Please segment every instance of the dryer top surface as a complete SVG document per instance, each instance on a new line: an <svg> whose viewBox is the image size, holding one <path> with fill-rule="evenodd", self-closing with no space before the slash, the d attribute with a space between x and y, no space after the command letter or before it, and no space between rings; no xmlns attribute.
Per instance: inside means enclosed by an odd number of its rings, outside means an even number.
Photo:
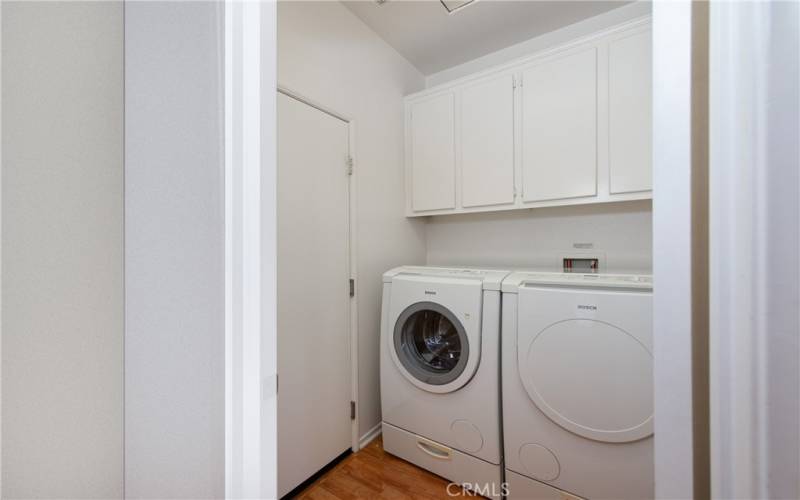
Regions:
<svg viewBox="0 0 800 500"><path fill-rule="evenodd" d="M502 292L507 293L518 293L519 289L525 287L548 286L584 288L631 289L643 291L652 291L653 285L652 275L618 274L600 274L537 272L512 272L502 281Z"/></svg>
<svg viewBox="0 0 800 500"><path fill-rule="evenodd" d="M394 277L401 276L426 276L442 278L457 278L477 280L482 280L482 286L484 290L500 290L502 281L510 272L506 270L470 268L454 268L419 266L402 266L389 270L383 274L383 283L390 283Z"/></svg>

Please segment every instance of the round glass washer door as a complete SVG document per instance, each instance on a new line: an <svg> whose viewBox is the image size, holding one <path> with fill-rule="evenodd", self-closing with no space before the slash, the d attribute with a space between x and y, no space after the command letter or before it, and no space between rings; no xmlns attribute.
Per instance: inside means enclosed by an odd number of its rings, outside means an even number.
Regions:
<svg viewBox="0 0 800 500"><path fill-rule="evenodd" d="M395 324L393 343L397 358L410 376L425 384L437 386L444 385L454 381L464 372L469 358L469 344L464 327L451 311L441 305L431 302L418 302L406 308L399 316Z"/></svg>

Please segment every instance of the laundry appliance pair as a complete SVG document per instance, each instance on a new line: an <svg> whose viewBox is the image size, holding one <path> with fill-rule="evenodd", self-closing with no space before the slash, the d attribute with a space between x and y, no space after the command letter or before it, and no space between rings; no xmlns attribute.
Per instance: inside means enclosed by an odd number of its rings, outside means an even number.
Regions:
<svg viewBox="0 0 800 500"><path fill-rule="evenodd" d="M448 492L457 494L462 485L489 498L532 499L596 498L635 499L653 497L652 282L649 276L526 272L406 266L384 273L380 358L384 450L454 482Z"/></svg>

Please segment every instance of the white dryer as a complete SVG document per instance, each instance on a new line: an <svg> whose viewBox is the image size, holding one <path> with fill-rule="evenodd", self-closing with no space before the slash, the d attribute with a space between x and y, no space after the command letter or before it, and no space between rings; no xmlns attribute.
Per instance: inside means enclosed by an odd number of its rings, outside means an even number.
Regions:
<svg viewBox="0 0 800 500"><path fill-rule="evenodd" d="M510 499L563 498L566 494L595 499L641 499L654 497L653 425L652 278L647 276L552 273L512 273L503 283L502 383L505 467Z"/></svg>
<svg viewBox="0 0 800 500"><path fill-rule="evenodd" d="M385 450L454 482L474 485L473 489L487 496L499 497L501 492L501 456L499 378L500 287L506 271L420 267L400 267L384 273L380 359L383 445Z"/></svg>

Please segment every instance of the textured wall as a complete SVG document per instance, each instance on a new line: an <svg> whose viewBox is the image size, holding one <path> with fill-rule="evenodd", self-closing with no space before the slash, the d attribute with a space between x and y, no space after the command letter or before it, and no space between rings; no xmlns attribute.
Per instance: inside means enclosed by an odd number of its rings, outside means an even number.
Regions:
<svg viewBox="0 0 800 500"><path fill-rule="evenodd" d="M125 226L126 246L125 487L128 498L223 498L225 468L224 205L222 63L223 4L212 2L127 2L125 14L126 126L126 211Z"/></svg>
<svg viewBox="0 0 800 500"><path fill-rule="evenodd" d="M123 15L122 2L7 2L2 6L2 498L118 498L122 497L123 455Z"/></svg>

